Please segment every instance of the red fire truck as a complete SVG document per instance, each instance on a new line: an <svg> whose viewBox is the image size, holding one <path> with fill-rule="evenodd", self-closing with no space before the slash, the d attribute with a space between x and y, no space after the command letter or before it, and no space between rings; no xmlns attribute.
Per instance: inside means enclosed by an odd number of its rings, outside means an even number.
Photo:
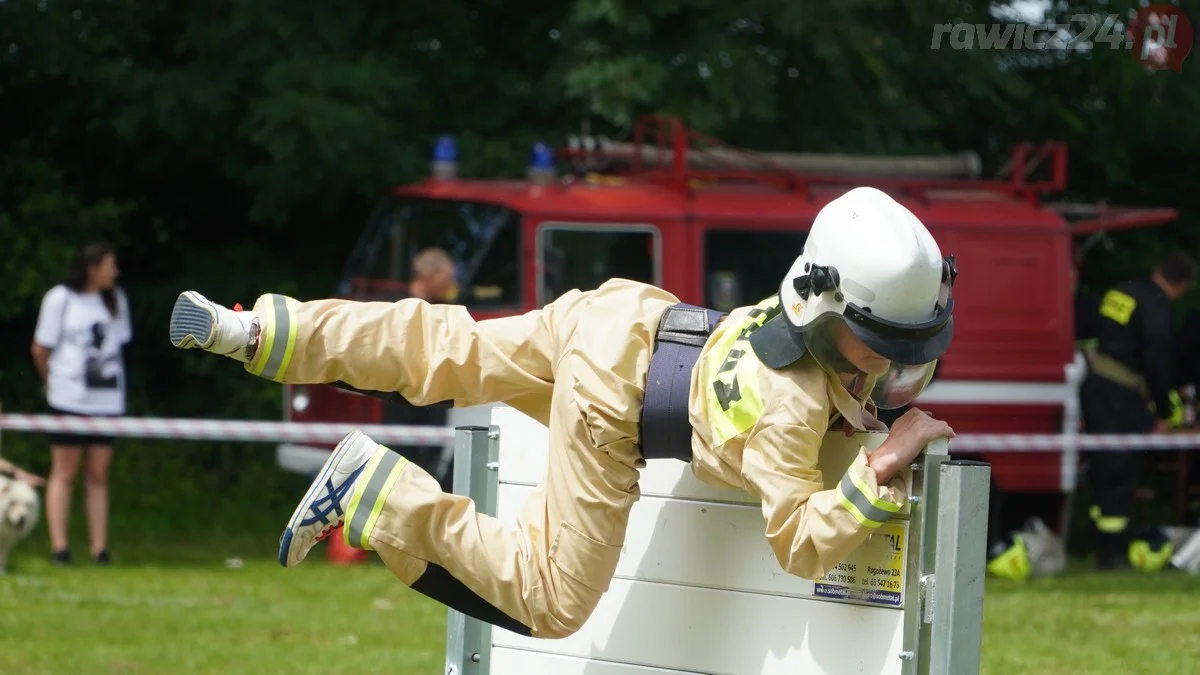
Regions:
<svg viewBox="0 0 1200 675"><path fill-rule="evenodd" d="M755 302L776 292L779 280L800 251L814 216L831 199L854 186L869 185L890 192L928 226L945 254L954 254L961 273L956 286L956 334L934 380L918 403L963 433L1060 433L1073 391L1067 375L1076 358L1073 317L1074 251L1081 236L1106 230L1168 223L1178 217L1175 209L1048 203L1043 197L1065 190L1068 149L1060 142L1018 144L996 179L981 179L980 159L973 153L915 158L761 153L735 148L689 129L672 117L650 116L638 120L630 143L576 137L562 150L536 145L524 180L468 180L457 177L457 155L452 137L438 139L429 179L394 189L379 203L346 266L337 296L390 301L404 297L411 258L422 248L439 245L455 259L469 312L479 320L539 308L568 289L593 287L613 276L659 284L686 302L722 309ZM286 420L385 423L403 418L396 404L330 387L289 387L284 394ZM987 454L997 487L1006 492L1057 494L1073 489L1076 463L1059 452ZM306 474L318 468L330 448L288 446L279 447L280 465ZM452 411L448 424L487 423L486 411Z"/></svg>

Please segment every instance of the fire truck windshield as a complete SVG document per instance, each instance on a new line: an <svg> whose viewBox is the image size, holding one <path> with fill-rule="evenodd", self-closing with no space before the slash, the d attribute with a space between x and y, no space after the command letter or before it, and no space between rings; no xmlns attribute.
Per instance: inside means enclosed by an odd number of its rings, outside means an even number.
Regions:
<svg viewBox="0 0 1200 675"><path fill-rule="evenodd" d="M719 229L715 228L707 231L704 238L707 281L706 303L711 308L728 311L738 306L753 304L778 293L780 282L802 250L807 234L803 229L787 230Z"/></svg>
<svg viewBox="0 0 1200 675"><path fill-rule="evenodd" d="M444 250L454 262L460 293L455 301L472 306L492 308L515 307L520 301L519 256L519 213L507 207L486 203L406 197L389 197L376 209L343 270L338 295L355 299L391 301L407 297L413 259L422 251L435 247Z"/></svg>

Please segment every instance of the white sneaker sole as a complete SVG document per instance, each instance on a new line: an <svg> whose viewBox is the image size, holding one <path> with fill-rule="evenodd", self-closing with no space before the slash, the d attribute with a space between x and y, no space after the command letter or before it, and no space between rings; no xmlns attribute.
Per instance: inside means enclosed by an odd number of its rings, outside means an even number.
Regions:
<svg viewBox="0 0 1200 675"><path fill-rule="evenodd" d="M304 537L298 535L344 525L345 512L332 518L328 524L317 522L302 524L311 511L311 506L315 500L327 494L327 483L340 463L350 454L360 450L364 441L371 446L372 452L365 453L362 463L349 473L345 481L354 481L361 477L361 472L370 460L374 450L379 446L361 432L356 430L347 435L335 448L311 484L309 489L294 511L281 537L278 558L280 564L284 567L293 567L301 563L310 549L318 543L317 537ZM306 549L301 551L293 549L307 545ZM334 515L331 509L328 515Z"/></svg>
<svg viewBox="0 0 1200 675"><path fill-rule="evenodd" d="M186 291L178 296L171 315L169 332L172 345L181 349L190 349L195 348L208 349L213 345L217 331L218 315L215 307L193 291Z"/></svg>

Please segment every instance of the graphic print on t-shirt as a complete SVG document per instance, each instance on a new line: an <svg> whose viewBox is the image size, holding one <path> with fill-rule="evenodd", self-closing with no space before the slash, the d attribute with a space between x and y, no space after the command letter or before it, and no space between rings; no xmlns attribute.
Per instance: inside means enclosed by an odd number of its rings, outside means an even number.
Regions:
<svg viewBox="0 0 1200 675"><path fill-rule="evenodd" d="M119 377L121 365L119 353L102 354L101 349L104 344L105 330L105 325L98 322L92 324L90 333L91 338L87 345L85 368L85 386L89 389L117 389L119 385Z"/></svg>

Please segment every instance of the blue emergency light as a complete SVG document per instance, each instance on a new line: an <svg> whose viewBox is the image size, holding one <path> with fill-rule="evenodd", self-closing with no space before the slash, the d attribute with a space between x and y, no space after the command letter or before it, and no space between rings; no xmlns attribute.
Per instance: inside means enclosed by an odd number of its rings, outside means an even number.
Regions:
<svg viewBox="0 0 1200 675"><path fill-rule="evenodd" d="M452 135L441 135L436 139L433 151L433 159L431 163L432 176L438 180L454 180L457 175L458 166L457 159L457 143Z"/></svg>
<svg viewBox="0 0 1200 675"><path fill-rule="evenodd" d="M536 172L552 172L554 169L554 153L552 149L543 142L538 142L533 145L530 162L529 169Z"/></svg>
<svg viewBox="0 0 1200 675"><path fill-rule="evenodd" d="M442 135L437 138L434 148L433 155L434 162L445 162L452 163L457 161L457 145L453 136L447 135Z"/></svg>

